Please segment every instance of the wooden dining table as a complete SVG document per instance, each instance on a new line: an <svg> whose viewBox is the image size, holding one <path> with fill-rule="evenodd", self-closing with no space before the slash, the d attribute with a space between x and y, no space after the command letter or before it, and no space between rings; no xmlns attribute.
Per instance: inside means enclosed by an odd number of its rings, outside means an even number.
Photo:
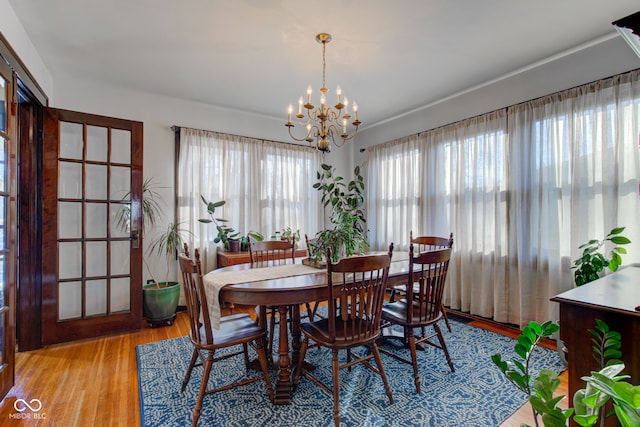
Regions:
<svg viewBox="0 0 640 427"><path fill-rule="evenodd" d="M269 305L278 307L280 325L287 325L288 320L291 320L292 338L291 349L289 343L289 333L287 327L280 327L278 338L278 360L276 366L277 372L274 404L289 404L291 397L293 368L297 362L301 343L300 320L299 306L303 303L326 300L328 295L326 269L306 269L304 274L261 280L252 280L251 264L240 264L217 269L207 275L231 271L247 270L246 281L239 280L226 284L220 289L218 299L222 302L244 305L264 306ZM394 252L389 272L388 287L406 283L408 276L408 254L403 252ZM266 327L266 317L265 310L259 310L259 322ZM295 262L301 264L303 258L296 258ZM289 314L289 306L295 307Z"/></svg>

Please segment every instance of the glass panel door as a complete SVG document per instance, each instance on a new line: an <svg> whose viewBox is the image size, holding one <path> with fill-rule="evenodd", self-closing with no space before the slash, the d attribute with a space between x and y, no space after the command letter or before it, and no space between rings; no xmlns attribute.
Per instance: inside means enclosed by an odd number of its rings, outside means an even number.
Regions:
<svg viewBox="0 0 640 427"><path fill-rule="evenodd" d="M53 192L44 191L43 204L56 220L55 246L48 237L43 245L44 269L56 274L43 276L52 279L43 284L43 292L56 302L43 307L43 344L140 328L141 324L141 252L138 232L141 220L137 214L141 195L142 123L59 110L50 110L58 117L52 118L45 142L45 152L50 149L59 154L45 158L45 184L53 187Z"/></svg>

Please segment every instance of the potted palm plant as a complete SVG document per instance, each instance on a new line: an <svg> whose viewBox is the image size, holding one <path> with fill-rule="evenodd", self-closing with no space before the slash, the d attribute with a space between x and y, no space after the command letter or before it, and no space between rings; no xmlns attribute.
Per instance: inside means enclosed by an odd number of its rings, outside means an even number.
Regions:
<svg viewBox="0 0 640 427"><path fill-rule="evenodd" d="M169 280L169 276L175 255L182 247L186 231L180 228L179 224L173 222L168 224L167 229L156 237L148 249L148 253L166 258L167 268L164 281L158 281L153 273L145 256L143 254L143 263L151 279L143 287L143 309L146 320L152 326L171 325L174 321L180 294L180 286L178 282ZM142 232L152 229L156 224L162 212L162 199L152 178L148 178L143 184L142 213L145 227ZM119 212L116 221L118 226L128 232L130 225L130 205L126 202ZM130 201L130 192L123 197L123 201Z"/></svg>
<svg viewBox="0 0 640 427"><path fill-rule="evenodd" d="M166 274L163 281L158 281L153 274L147 262L143 259L148 272L151 278L143 287L143 304L145 316L148 323L152 326L156 326L164 324L172 324L174 319L180 296L180 286L179 282L169 280L169 276L173 265L175 265L174 259L178 251L182 248L184 240L183 236L188 232L180 228L180 224L172 222L168 224L167 229L155 238L149 249L149 253L154 253L160 257L165 257L167 262Z"/></svg>

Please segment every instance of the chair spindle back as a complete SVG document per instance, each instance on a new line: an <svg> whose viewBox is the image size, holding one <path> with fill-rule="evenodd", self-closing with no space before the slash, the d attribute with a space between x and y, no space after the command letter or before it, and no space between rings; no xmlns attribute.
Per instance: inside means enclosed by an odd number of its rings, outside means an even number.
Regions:
<svg viewBox="0 0 640 427"><path fill-rule="evenodd" d="M195 262L185 255L189 253L187 246L185 242L185 254L179 254L178 258L180 267L182 274L185 297L187 304L187 311L189 316L191 335L191 339L199 343L213 344L213 337L207 299L204 287L199 250L196 248L194 252Z"/></svg>
<svg viewBox="0 0 640 427"><path fill-rule="evenodd" d="M380 327L381 313L386 287L393 248L392 243L387 254L358 256L349 257L341 259L336 263L327 262L328 293L329 335L335 340L342 339L345 346L352 342L365 340L377 337L380 333ZM331 252L327 250L327 260L331 260Z"/></svg>
<svg viewBox="0 0 640 427"><path fill-rule="evenodd" d="M406 289L409 296L413 291L412 309L407 310L408 322L418 321L422 322L431 321L442 317L442 312L441 307L447 273L451 255L451 248L432 250L419 253L414 253L414 245L411 243L409 255L409 283L413 285L412 289Z"/></svg>
<svg viewBox="0 0 640 427"><path fill-rule="evenodd" d="M293 237L291 241L283 240L255 241L249 237L249 246L250 260L252 267L263 267L286 264L295 262L295 237Z"/></svg>

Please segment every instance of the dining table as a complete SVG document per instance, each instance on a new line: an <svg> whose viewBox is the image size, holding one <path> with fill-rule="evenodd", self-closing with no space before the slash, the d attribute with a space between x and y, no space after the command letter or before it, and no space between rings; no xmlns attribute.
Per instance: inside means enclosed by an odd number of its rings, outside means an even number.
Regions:
<svg viewBox="0 0 640 427"><path fill-rule="evenodd" d="M301 342L300 321L300 304L326 300L328 296L326 268L316 268L302 263L303 258L296 258L294 264L268 266L259 268L252 268L251 264L240 264L216 269L206 274L203 281L209 302L210 313L214 327L220 316L220 302L231 303L235 305L277 306L280 325L287 325L289 320L291 327L291 346L289 342L289 332L287 327L280 327L278 337L278 357L276 365L277 372L275 384L275 404L289 404L291 399L293 368L298 360ZM388 278L387 287L399 285L406 282L408 278L408 252L393 252ZM259 310L259 323L266 328L266 310ZM378 254L387 252L370 252Z"/></svg>

